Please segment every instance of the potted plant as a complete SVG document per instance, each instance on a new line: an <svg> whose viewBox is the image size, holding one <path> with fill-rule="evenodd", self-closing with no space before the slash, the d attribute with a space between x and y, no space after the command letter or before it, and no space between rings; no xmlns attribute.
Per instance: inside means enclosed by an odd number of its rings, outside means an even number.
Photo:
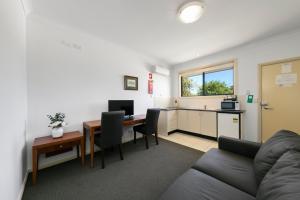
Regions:
<svg viewBox="0 0 300 200"><path fill-rule="evenodd" d="M53 138L58 138L63 136L63 127L67 125L65 121L64 123L65 115L64 113L57 113L53 116L49 115L46 116L50 119L50 123L48 127L50 127L52 128L51 133Z"/></svg>

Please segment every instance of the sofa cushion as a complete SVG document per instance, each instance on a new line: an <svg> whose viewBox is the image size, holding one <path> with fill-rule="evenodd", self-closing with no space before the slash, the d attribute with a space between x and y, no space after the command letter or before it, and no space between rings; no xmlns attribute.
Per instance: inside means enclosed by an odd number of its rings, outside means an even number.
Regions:
<svg viewBox="0 0 300 200"><path fill-rule="evenodd" d="M212 149L207 152L194 164L193 168L201 171L232 186L237 188L254 196L256 196L257 188L253 164L253 159L235 154L227 151L216 149Z"/></svg>
<svg viewBox="0 0 300 200"><path fill-rule="evenodd" d="M250 195L239 190L210 176L203 173L194 169L190 169L176 180L167 190L160 198L160 200L220 200L254 200L255 198Z"/></svg>
<svg viewBox="0 0 300 200"><path fill-rule="evenodd" d="M291 150L285 153L274 165L266 175L262 181L258 190L257 197L258 200L293 200L300 199L300 152Z"/></svg>
<svg viewBox="0 0 300 200"><path fill-rule="evenodd" d="M293 132L285 130L281 130L273 135L273 136L262 145L255 157L254 162L254 167L257 181L259 184L266 174L280 157L286 152L293 149L296 149L300 150L300 136Z"/></svg>

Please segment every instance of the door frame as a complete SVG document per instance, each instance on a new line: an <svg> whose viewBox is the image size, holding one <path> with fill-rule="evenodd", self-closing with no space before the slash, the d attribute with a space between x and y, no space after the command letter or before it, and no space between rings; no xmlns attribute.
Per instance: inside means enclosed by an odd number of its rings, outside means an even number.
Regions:
<svg viewBox="0 0 300 200"><path fill-rule="evenodd" d="M262 112L260 104L262 100L262 69L264 66L278 64L287 62L291 62L295 61L300 60L300 56L296 57L294 57L283 59L275 60L259 64L258 67L258 82L259 80L258 89L258 105L257 103L258 109L258 126L259 132L258 139L261 143L262 141Z"/></svg>

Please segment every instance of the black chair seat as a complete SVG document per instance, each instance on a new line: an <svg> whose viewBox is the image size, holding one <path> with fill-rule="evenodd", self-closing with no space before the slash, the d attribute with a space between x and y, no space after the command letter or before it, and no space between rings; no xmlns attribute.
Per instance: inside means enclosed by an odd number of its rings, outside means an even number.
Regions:
<svg viewBox="0 0 300 200"><path fill-rule="evenodd" d="M134 131L144 134L146 134L146 124L140 124L142 125L138 125L133 127Z"/></svg>

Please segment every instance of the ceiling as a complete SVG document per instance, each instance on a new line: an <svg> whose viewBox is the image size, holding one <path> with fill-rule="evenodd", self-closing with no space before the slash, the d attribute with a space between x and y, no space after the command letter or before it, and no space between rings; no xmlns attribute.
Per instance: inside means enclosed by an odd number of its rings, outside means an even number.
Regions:
<svg viewBox="0 0 300 200"><path fill-rule="evenodd" d="M75 0L31 0L31 8L33 13L49 18L56 21L85 31L109 41L122 45L162 61L170 65L176 64L207 55L239 45L300 27L300 0L205 0L206 8L204 15L199 21L193 24L183 24L178 21L176 14L178 7L187 0Z"/></svg>

